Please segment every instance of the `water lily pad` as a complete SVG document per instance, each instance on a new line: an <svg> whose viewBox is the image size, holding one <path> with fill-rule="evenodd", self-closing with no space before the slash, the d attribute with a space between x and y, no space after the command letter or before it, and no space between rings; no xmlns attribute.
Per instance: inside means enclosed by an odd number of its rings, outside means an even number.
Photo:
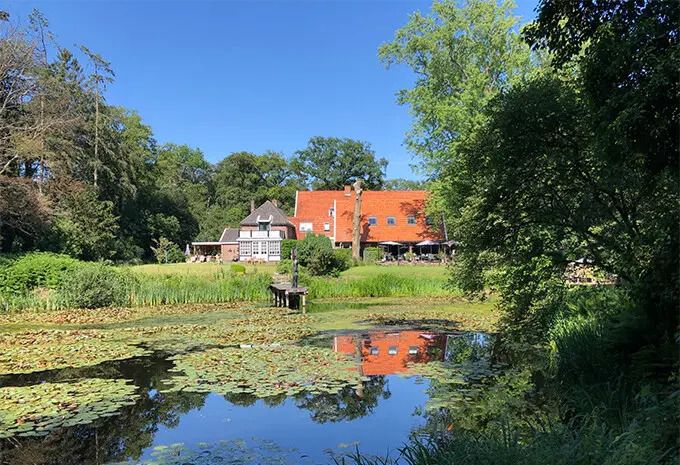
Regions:
<svg viewBox="0 0 680 465"><path fill-rule="evenodd" d="M43 330L18 333L12 333L0 335L0 374L27 373L46 370L89 366L112 360L122 360L148 354L146 350L116 339L112 333L92 330L85 331Z"/></svg>
<svg viewBox="0 0 680 465"><path fill-rule="evenodd" d="M361 381L361 376L355 368L355 362L343 354L335 353L330 350L313 347L282 346L273 348L261 347L246 349L231 348L210 350L181 355L174 358L176 366L175 371L183 373L170 379L170 390L182 390L194 392L212 392L224 394L237 393L247 393L263 398L282 394L293 395L305 392L337 392L347 385L358 385Z"/></svg>
<svg viewBox="0 0 680 465"><path fill-rule="evenodd" d="M0 438L19 436L39 436L44 435L57 428L90 423L99 418L115 415L123 406L132 404L136 401L135 386L129 384L124 380L94 379L84 379L73 383L46 383L28 386L0 388Z"/></svg>

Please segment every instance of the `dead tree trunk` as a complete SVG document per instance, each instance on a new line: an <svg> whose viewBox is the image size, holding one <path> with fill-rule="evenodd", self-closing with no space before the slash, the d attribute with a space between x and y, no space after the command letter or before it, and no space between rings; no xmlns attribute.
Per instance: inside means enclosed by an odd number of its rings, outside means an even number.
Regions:
<svg viewBox="0 0 680 465"><path fill-rule="evenodd" d="M357 261L361 259L360 251L361 227L360 223L361 217L361 207L362 183L361 179L357 179L353 185L355 192L355 199L353 219L352 249L352 258Z"/></svg>

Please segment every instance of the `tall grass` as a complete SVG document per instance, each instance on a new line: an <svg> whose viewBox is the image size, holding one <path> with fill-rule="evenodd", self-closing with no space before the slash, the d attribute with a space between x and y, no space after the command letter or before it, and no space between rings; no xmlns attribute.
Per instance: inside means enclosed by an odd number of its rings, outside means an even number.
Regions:
<svg viewBox="0 0 680 465"><path fill-rule="evenodd" d="M207 279L197 276L178 275L154 276L141 276L129 297L129 303L133 306L148 306L168 304L215 303L241 301L255 301L268 299L268 287L271 282L271 277L265 274L257 273L245 275L226 274L218 279Z"/></svg>
<svg viewBox="0 0 680 465"><path fill-rule="evenodd" d="M331 278L311 277L305 278L304 283L308 288L310 298L375 297L430 297L451 295L451 290L447 289L443 281L426 276L416 274L406 275L400 275L386 272L381 274L365 275L359 278L350 278L343 276L339 278Z"/></svg>

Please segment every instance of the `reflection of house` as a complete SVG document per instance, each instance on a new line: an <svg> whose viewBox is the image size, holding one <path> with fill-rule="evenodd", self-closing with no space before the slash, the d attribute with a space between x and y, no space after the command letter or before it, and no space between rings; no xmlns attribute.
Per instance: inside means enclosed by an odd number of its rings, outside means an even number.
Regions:
<svg viewBox="0 0 680 465"><path fill-rule="evenodd" d="M362 195L361 236L362 246L372 246L381 242L394 241L408 246L427 240L438 240L442 239L439 223L424 215L427 191L373 191L365 190ZM297 191L296 196L295 215L293 220L296 224L298 238L302 238L309 232L325 235L330 238L336 246L351 247L354 205L355 197L349 185L342 191Z"/></svg>
<svg viewBox="0 0 680 465"><path fill-rule="evenodd" d="M426 332L412 330L414 331L388 332L373 332L363 335L353 335L335 336L334 341L334 352L352 354L360 358L362 374L368 376L393 374L406 371L408 362L421 363L436 360L443 360L446 347L446 337Z"/></svg>

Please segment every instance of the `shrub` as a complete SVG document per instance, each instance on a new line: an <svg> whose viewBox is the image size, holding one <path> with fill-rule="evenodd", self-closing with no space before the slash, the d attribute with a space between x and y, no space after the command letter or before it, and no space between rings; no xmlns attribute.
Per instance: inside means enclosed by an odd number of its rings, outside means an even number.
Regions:
<svg viewBox="0 0 680 465"><path fill-rule="evenodd" d="M22 256L0 270L0 294L11 295L23 295L35 288L40 287L54 288L60 284L67 273L77 267L79 262L70 256L44 252L34 252Z"/></svg>
<svg viewBox="0 0 680 465"><path fill-rule="evenodd" d="M382 258L382 249L375 247L369 247L364 249L363 254L363 261L367 263L374 263L378 261Z"/></svg>
<svg viewBox="0 0 680 465"><path fill-rule="evenodd" d="M231 264L230 268L233 273L240 274L244 274L246 273L246 269L244 265L233 263L235 264Z"/></svg>
<svg viewBox="0 0 680 465"><path fill-rule="evenodd" d="M153 240L157 247L151 247L152 250L159 264L160 263L180 263L186 261L186 258L180 249L176 244L164 237L161 237L157 240Z"/></svg>
<svg viewBox="0 0 680 465"><path fill-rule="evenodd" d="M298 245L298 241L293 239L284 239L281 244L281 260L289 260L291 257L291 253L293 249Z"/></svg>
<svg viewBox="0 0 680 465"><path fill-rule="evenodd" d="M328 237L321 235L307 234L304 240L298 242L297 246L299 263L305 267L311 275L319 276L324 275L336 275L347 268L346 263L341 256L337 256Z"/></svg>
<svg viewBox="0 0 680 465"><path fill-rule="evenodd" d="M336 262L339 266L341 268L340 271L343 271L348 269L355 265L354 261L352 257L352 250L347 248L338 248L333 250L335 256Z"/></svg>
<svg viewBox="0 0 680 465"><path fill-rule="evenodd" d="M135 282L133 276L127 272L99 263L88 263L81 266L72 271L64 278L59 290L61 296L68 306L79 308L97 308L116 305L128 305L128 296Z"/></svg>

